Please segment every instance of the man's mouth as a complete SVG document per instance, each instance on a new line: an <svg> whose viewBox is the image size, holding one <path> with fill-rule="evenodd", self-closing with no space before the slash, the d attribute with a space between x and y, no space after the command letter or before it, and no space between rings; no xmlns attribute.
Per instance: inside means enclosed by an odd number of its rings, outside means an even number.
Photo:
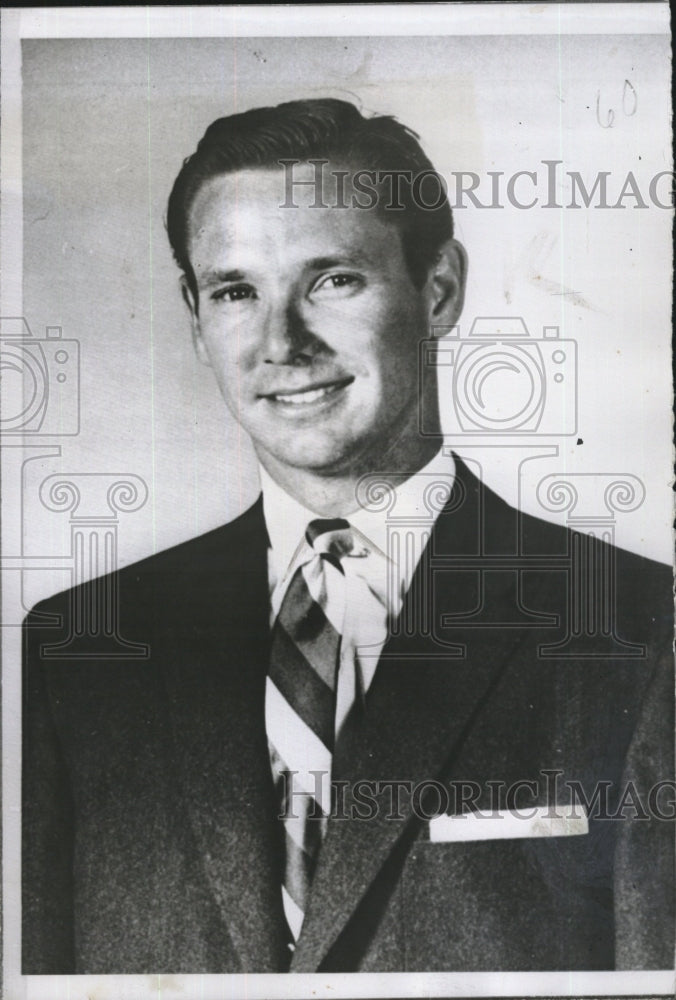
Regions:
<svg viewBox="0 0 676 1000"><path fill-rule="evenodd" d="M291 391L283 391L265 394L264 398L291 407L300 407L310 405L333 395L353 382L354 378L350 376L334 382L310 385L302 389Z"/></svg>

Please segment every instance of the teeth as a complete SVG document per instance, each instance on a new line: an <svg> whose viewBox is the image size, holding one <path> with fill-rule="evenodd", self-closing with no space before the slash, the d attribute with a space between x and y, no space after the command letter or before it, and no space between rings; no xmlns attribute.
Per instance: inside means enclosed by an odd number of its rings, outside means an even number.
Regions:
<svg viewBox="0 0 676 1000"><path fill-rule="evenodd" d="M311 403L325 396L330 392L335 390L336 387L322 387L317 389L305 391L293 394L276 395L272 397L277 401L284 403L289 403L295 405Z"/></svg>

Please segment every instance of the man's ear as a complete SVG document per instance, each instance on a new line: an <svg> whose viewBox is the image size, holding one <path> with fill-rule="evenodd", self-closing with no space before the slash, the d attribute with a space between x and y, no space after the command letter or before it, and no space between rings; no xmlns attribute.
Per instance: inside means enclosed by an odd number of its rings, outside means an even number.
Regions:
<svg viewBox="0 0 676 1000"><path fill-rule="evenodd" d="M436 325L446 327L455 326L463 308L467 273L467 256L464 248L456 239L451 239L441 246L434 261L429 270L425 289L428 300L428 317L430 328Z"/></svg>
<svg viewBox="0 0 676 1000"><path fill-rule="evenodd" d="M191 324L191 330L193 345L198 358L203 364L210 366L211 363L202 337L197 303L195 294L191 288L186 276L182 275L180 279L181 291L182 297L188 308L190 314Z"/></svg>

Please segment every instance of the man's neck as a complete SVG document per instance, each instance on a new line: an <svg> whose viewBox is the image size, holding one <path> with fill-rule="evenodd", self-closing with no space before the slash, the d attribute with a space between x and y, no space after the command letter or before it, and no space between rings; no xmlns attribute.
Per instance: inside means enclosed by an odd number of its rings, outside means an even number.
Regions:
<svg viewBox="0 0 676 1000"><path fill-rule="evenodd" d="M323 517L346 517L359 508L358 485L365 475L378 475L386 484L390 475L394 486L401 482L402 474L413 475L430 462L441 446L443 437L442 435L419 438L415 449L408 447L400 450L395 446L377 459L364 460L340 473L324 474L313 470L292 468L274 463L259 455L261 463L271 477L284 491L309 510Z"/></svg>

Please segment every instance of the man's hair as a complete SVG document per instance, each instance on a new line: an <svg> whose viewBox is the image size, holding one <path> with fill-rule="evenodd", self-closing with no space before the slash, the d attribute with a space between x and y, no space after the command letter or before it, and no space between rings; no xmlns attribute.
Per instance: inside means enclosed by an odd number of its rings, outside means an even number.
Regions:
<svg viewBox="0 0 676 1000"><path fill-rule="evenodd" d="M453 221L444 183L421 148L416 134L391 116L364 117L354 105L342 100L326 98L301 100L260 108L218 119L208 127L195 152L184 161L169 198L167 214L167 230L175 259L196 295L196 283L187 248L189 213L199 189L213 177L245 169L278 167L281 160L322 159L351 166L354 171L363 170L381 172L406 171L406 179L399 185L401 209L386 210L382 203L391 199L379 198L376 207L382 209L384 218L399 227L405 260L414 283L421 288L440 247L453 236ZM425 207L410 180L423 175L437 177L434 207ZM398 183L390 177L390 186Z"/></svg>

